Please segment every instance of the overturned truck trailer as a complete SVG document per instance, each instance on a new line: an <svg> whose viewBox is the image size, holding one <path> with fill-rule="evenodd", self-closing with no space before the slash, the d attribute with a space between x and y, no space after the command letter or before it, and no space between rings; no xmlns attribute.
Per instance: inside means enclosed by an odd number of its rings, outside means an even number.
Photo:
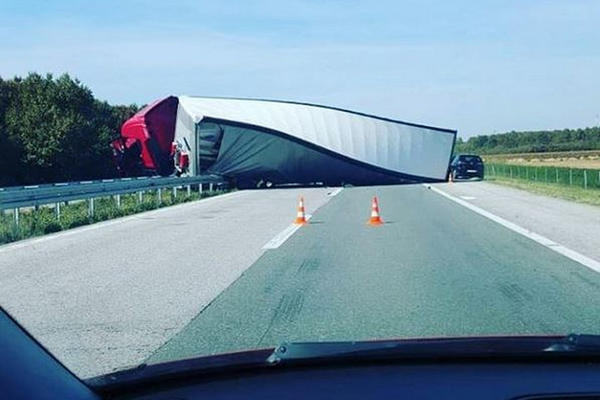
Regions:
<svg viewBox="0 0 600 400"><path fill-rule="evenodd" d="M123 124L120 138L112 143L118 167L124 175L158 174L162 175L181 174L216 174L232 180L240 186L253 186L260 182L270 182L274 184L304 184L321 183L331 185L346 184L363 185L441 181L446 179L448 166L456 135L454 130L409 123L336 108L295 102L249 99L171 96L148 105Z"/></svg>

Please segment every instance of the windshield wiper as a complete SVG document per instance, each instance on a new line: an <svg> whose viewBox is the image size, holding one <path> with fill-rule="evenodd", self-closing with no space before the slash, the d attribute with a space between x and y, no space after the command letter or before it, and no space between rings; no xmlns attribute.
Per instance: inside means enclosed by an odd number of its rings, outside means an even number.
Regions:
<svg viewBox="0 0 600 400"><path fill-rule="evenodd" d="M136 368L112 373L88 379L84 382L100 393L108 394L145 385L149 382L155 383L180 378L188 378L192 376L250 371L254 372L301 364L322 365L339 362L345 365L357 362L367 362L375 360L412 361L425 361L440 362L449 360L554 359L567 359L571 356L588 358L592 357L600 358L600 335L582 335L574 334L566 336L546 336L480 337L384 340L380 341L289 343L285 343L274 349L265 349L192 358L156 364L143 364Z"/></svg>
<svg viewBox="0 0 600 400"><path fill-rule="evenodd" d="M555 343L544 350L547 352L557 352L580 353L588 354L593 353L599 354L600 350L600 335L578 334L570 334L561 341Z"/></svg>
<svg viewBox="0 0 600 400"><path fill-rule="evenodd" d="M592 335L572 334L567 336L486 337L453 338L443 339L427 339L393 340L358 342L326 342L284 343L277 347L266 361L271 364L276 364L303 361L330 360L407 359L479 358L518 357L555 357L561 355L600 356L600 335Z"/></svg>

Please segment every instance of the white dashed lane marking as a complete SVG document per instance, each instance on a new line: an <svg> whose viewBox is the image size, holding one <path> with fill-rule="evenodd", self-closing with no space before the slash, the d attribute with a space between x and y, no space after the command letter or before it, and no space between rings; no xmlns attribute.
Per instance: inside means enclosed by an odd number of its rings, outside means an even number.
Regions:
<svg viewBox="0 0 600 400"><path fill-rule="evenodd" d="M293 235L302 225L291 224L286 228L278 234L267 243L263 247L263 249L275 249L279 247ZM307 221L311 218L311 215L305 215Z"/></svg>

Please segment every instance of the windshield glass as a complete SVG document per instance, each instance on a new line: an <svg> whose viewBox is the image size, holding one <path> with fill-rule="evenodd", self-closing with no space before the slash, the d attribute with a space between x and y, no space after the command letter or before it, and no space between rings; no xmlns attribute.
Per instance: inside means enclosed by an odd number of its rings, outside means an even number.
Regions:
<svg viewBox="0 0 600 400"><path fill-rule="evenodd" d="M353 341L404 338L530 335L600 334L600 64L598 19L600 3L539 1L494 3L407 2L321 2L206 4L108 1L82 6L3 1L0 7L0 29L8 40L0 42L0 305L76 375L87 378L148 363L273 347L283 342Z"/></svg>

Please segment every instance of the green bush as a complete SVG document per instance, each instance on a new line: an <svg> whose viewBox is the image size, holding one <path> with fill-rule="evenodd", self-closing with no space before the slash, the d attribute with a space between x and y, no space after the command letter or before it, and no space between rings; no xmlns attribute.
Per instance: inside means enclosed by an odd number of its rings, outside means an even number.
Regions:
<svg viewBox="0 0 600 400"><path fill-rule="evenodd" d="M44 233L46 234L61 231L62 229L62 227L60 223L54 221L49 223L44 227Z"/></svg>
<svg viewBox="0 0 600 400"><path fill-rule="evenodd" d="M23 238L20 232L14 224L7 224L0 227L0 243L7 243L19 240Z"/></svg>
<svg viewBox="0 0 600 400"><path fill-rule="evenodd" d="M117 207L114 198L108 197L95 200L95 213L91 219L88 215L89 202L85 201L72 202L61 206L61 214L59 221L53 207L42 207L38 209L22 210L20 217L20 223L17 229L12 215L0 214L0 244L60 231L136 213L152 210L159 208L157 193L144 193L143 202L139 203L137 194L121 196L121 208ZM162 194L162 202L160 207L183 203L224 193L224 189L211 192L205 191L200 196L197 192L193 192L188 196L186 192L179 191L177 197L173 197L172 192L164 190Z"/></svg>
<svg viewBox="0 0 600 400"><path fill-rule="evenodd" d="M103 178L116 176L117 172L112 161L111 149L108 144L118 131L123 122L140 109L136 105L124 106L112 106L95 98L91 90L75 79L66 74L56 78L49 74L44 76L31 72L27 77L4 80L0 77L0 146L3 154L0 158L0 171L9 171L13 172L0 174L0 186L6 186ZM85 149L85 157L81 157L81 149Z"/></svg>
<svg viewBox="0 0 600 400"><path fill-rule="evenodd" d="M67 229L75 228L81 226L86 225L89 223L89 219L87 217L85 218L79 217L81 218L77 218L73 219L66 223L66 224Z"/></svg>

